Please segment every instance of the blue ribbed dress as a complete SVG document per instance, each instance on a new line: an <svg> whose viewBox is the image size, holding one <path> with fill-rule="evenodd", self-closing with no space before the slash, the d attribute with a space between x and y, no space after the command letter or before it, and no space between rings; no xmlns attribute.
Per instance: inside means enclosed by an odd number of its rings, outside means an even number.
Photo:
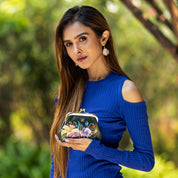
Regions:
<svg viewBox="0 0 178 178"><path fill-rule="evenodd" d="M86 112L93 113L97 115L99 119L99 126L102 133L102 140L100 141L94 139L86 150L85 152L76 150L70 149L70 156L67 174L67 178L122 178L121 168L120 164L121 165L131 168L144 171L149 171L153 168L154 164L154 157L151 138L148 121L147 111L145 101L137 103L131 103L124 100L122 96L122 87L124 82L127 78L125 76L117 74L110 72L105 79L97 81L88 81L87 84L81 108L85 108ZM122 151L118 149L119 143L122 137L123 133L126 129L126 126L128 130L133 143L134 149L131 151ZM52 161L51 174L51 178L53 177L54 166Z"/></svg>

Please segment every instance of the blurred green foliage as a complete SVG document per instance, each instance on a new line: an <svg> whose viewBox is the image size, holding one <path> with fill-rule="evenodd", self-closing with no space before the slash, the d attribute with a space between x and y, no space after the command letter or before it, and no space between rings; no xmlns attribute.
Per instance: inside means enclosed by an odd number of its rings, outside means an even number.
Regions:
<svg viewBox="0 0 178 178"><path fill-rule="evenodd" d="M154 175L151 177L165 177L161 172L172 175L176 174L178 163L178 122L177 120L178 112L177 108L178 104L178 76L177 63L164 50L156 41L118 0L62 0L58 1L54 0L5 0L0 2L0 162L5 166L0 166L0 174L3 173L4 177L48 177L50 164L49 137L50 126L52 122L55 105L53 100L55 99L54 93L58 90L58 86L60 82L55 62L54 39L56 26L63 13L70 7L83 4L88 5L92 5L101 11L107 19L110 25L114 39L116 52L121 66L140 89L147 103L148 109L149 119L155 153L159 155L156 159L156 166L151 173L142 174L134 170L127 169L122 170L126 176L144 177ZM149 7L144 1L140 1L147 16L154 20L149 13ZM171 32L166 27L162 26L160 28L169 38L173 38ZM23 142L30 143L27 147Z"/></svg>
<svg viewBox="0 0 178 178"><path fill-rule="evenodd" d="M7 140L5 148L6 148L5 151L0 150L0 164L4 166L0 166L0 172L1 178L21 178L19 177L28 178L40 178L49 177L50 165L51 160L50 153L49 149L45 146L37 147L32 146L30 143L25 143L15 142L11 140ZM150 173L146 173L142 171L139 171L123 167L121 171L124 177L129 177L136 178L140 177L149 178L174 178L178 177L178 169L175 169L175 167L174 163L170 161L168 162L160 156L156 155L155 160L156 158L156 163L154 168Z"/></svg>
<svg viewBox="0 0 178 178"><path fill-rule="evenodd" d="M0 177L3 178L21 178L19 177L28 178L40 178L49 177L50 169L51 164L50 166L51 159L49 150L46 146L36 147L33 146L28 143L13 142L12 140L8 140L6 143L5 150L7 151L4 151L0 150Z"/></svg>
<svg viewBox="0 0 178 178"><path fill-rule="evenodd" d="M149 172L149 173L141 171L130 169L125 167L124 166L122 170L123 176L123 177L139 178L177 178L178 176L178 169L176 169L174 163L170 161L167 162L167 161L160 156L156 155L155 156L156 163L152 171Z"/></svg>

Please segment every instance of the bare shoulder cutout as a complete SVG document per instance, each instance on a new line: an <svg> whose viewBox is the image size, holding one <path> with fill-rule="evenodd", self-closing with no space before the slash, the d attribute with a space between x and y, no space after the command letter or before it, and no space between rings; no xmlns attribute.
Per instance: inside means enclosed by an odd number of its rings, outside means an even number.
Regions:
<svg viewBox="0 0 178 178"><path fill-rule="evenodd" d="M132 103L137 103L143 101L143 98L139 90L135 84L135 83L130 80L125 80L125 81L122 88L122 95L124 99L125 100Z"/></svg>

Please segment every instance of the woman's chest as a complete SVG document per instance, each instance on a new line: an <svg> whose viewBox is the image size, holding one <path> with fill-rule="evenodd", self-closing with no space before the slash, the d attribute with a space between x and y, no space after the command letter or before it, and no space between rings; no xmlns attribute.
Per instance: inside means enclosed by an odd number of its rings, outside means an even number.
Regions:
<svg viewBox="0 0 178 178"><path fill-rule="evenodd" d="M120 113L119 101L116 92L111 90L111 93L106 93L105 91L101 90L93 90L92 95L87 94L86 92L83 99L82 108L86 110L86 112L91 113L97 115L99 121L98 123L102 134L102 138L101 142L111 147L117 147L119 142L121 139L122 135L126 128L125 123Z"/></svg>

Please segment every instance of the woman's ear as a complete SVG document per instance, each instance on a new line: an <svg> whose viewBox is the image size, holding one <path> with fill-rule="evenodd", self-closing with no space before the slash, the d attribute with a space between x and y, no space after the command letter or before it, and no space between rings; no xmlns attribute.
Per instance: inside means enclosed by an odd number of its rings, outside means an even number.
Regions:
<svg viewBox="0 0 178 178"><path fill-rule="evenodd" d="M101 46L105 46L109 38L110 32L107 30L105 30L102 35L102 36L100 40Z"/></svg>

